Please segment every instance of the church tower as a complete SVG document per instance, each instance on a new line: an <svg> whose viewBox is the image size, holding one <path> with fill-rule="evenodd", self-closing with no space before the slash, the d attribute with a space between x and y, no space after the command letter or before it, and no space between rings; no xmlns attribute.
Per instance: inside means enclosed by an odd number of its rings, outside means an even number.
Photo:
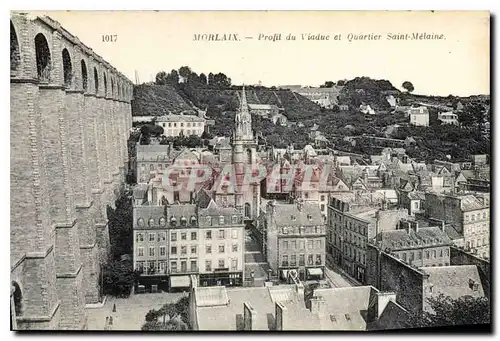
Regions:
<svg viewBox="0 0 500 341"><path fill-rule="evenodd" d="M247 101L246 96L245 88L243 87L240 99L240 106L236 114L232 144L233 151L232 160L235 172L236 185L235 188L235 206L243 212L246 220L253 220L257 218L259 210L260 200L260 184L244 184L245 172L253 172L257 168L257 142L252 130L252 120ZM250 174L247 174L247 180L248 178Z"/></svg>

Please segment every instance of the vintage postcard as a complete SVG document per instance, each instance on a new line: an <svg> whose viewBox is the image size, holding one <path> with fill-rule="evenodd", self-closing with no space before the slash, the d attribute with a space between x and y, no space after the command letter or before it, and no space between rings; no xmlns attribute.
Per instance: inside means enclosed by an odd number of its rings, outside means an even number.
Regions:
<svg viewBox="0 0 500 341"><path fill-rule="evenodd" d="M490 330L490 177L491 134L490 87L490 12L484 11L61 11L43 12L10 11L10 312L11 330L206 331L364 331L433 328Z"/></svg>

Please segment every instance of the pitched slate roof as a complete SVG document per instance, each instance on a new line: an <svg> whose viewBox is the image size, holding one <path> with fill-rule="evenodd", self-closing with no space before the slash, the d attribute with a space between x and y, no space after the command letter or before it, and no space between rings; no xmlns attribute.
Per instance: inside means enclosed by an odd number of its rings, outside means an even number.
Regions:
<svg viewBox="0 0 500 341"><path fill-rule="evenodd" d="M406 249L414 247L421 247L425 245L450 245L452 242L448 235L438 227L420 227L416 233L413 229L405 230L407 229L402 229L387 231L383 231L378 234L377 238L381 243L382 249L389 248L393 250Z"/></svg>
<svg viewBox="0 0 500 341"><path fill-rule="evenodd" d="M324 222L321 211L318 205L315 203L304 202L302 205L302 209L299 211L296 204L286 204L276 203L274 209L274 218L277 226L297 226L318 225L322 225ZM309 215L311 219L308 218Z"/></svg>
<svg viewBox="0 0 500 341"><path fill-rule="evenodd" d="M161 217L164 217L165 208L161 205L152 205L154 206L142 205L144 206L137 207L133 209L133 224L134 228L142 228L138 225L138 221L141 217L144 222L143 228L154 227L152 228L160 227L159 221ZM152 225L150 225L150 219L152 219Z"/></svg>
<svg viewBox="0 0 500 341"><path fill-rule="evenodd" d="M206 287L197 287L193 290L195 297L197 322L200 330L243 330L243 306L245 302L248 302L256 312L256 318L255 325L257 330L275 330L275 302L273 299L272 292L277 291L285 291L292 292L296 291L295 285L280 285L276 287L250 287L246 288ZM287 298L292 295L284 295L287 303L293 302ZM279 303L279 297L274 296Z"/></svg>
<svg viewBox="0 0 500 341"><path fill-rule="evenodd" d="M481 201L478 200L475 196L471 195L467 195L460 197L461 199L460 204L461 202L461 210L464 211L469 211L476 210L484 208L484 206Z"/></svg>
<svg viewBox="0 0 500 341"><path fill-rule="evenodd" d="M456 266L424 267L419 269L429 276L423 293L424 307L427 297L436 297L441 293L454 299L469 295L475 297L484 297L485 295L478 269L476 265L460 265ZM474 283L478 284L477 292L474 290L473 285ZM425 290L430 286L432 286L432 292L429 290Z"/></svg>

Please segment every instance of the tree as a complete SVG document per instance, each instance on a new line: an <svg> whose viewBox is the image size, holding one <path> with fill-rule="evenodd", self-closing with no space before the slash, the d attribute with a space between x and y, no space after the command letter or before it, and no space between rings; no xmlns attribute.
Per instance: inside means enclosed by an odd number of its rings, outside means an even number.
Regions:
<svg viewBox="0 0 500 341"><path fill-rule="evenodd" d="M151 309L145 316L145 322L141 329L145 331L181 330L189 330L189 297L183 297L174 303L166 303L158 310ZM162 321L158 321L160 317Z"/></svg>
<svg viewBox="0 0 500 341"><path fill-rule="evenodd" d="M179 75L184 78L187 79L192 72L190 68L187 66L183 66L179 68Z"/></svg>
<svg viewBox="0 0 500 341"><path fill-rule="evenodd" d="M337 85L340 86L344 86L346 82L345 80L339 80L338 82L337 80Z"/></svg>
<svg viewBox="0 0 500 341"><path fill-rule="evenodd" d="M411 327L433 327L457 325L490 324L490 300L486 297L480 297L464 296L456 299L440 294L439 296L428 298L430 310L418 315L413 315L410 319Z"/></svg>
<svg viewBox="0 0 500 341"><path fill-rule="evenodd" d="M179 82L179 75L177 71L177 70L173 69L175 70L171 70L171 71L166 77L166 83L172 85L177 86Z"/></svg>
<svg viewBox="0 0 500 341"><path fill-rule="evenodd" d="M412 83L408 81L404 81L406 82L403 82L402 87L410 93L414 91L414 87Z"/></svg>
<svg viewBox="0 0 500 341"><path fill-rule="evenodd" d="M202 72L199 76L199 80L200 84L204 87L206 87L208 83L207 76L203 73Z"/></svg>
<svg viewBox="0 0 500 341"><path fill-rule="evenodd" d="M332 81L325 81L324 85L323 85L319 87L327 88L331 88L336 84Z"/></svg>
<svg viewBox="0 0 500 341"><path fill-rule="evenodd" d="M132 262L128 261L114 260L109 263L104 269L103 280L104 288L104 293L117 297L128 297L130 293L131 289L135 283L137 274L133 270Z"/></svg>
<svg viewBox="0 0 500 341"><path fill-rule="evenodd" d="M156 74L156 79L155 83L158 85L166 85L167 83L167 75L165 71L161 71Z"/></svg>

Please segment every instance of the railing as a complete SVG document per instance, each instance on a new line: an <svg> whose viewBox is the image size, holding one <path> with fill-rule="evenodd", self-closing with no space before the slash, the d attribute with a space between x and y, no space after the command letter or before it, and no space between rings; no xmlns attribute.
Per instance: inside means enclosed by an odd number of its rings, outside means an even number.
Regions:
<svg viewBox="0 0 500 341"><path fill-rule="evenodd" d="M197 267L191 267L187 268L181 268L169 269L168 273L171 274L180 274L195 273L199 272L199 268Z"/></svg>

